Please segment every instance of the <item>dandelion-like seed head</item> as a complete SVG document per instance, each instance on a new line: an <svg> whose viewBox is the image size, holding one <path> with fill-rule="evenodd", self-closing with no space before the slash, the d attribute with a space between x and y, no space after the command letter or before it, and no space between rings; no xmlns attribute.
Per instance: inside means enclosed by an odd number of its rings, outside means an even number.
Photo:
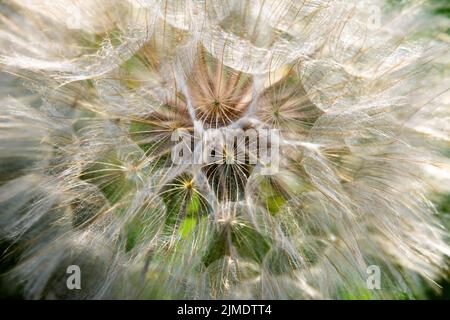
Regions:
<svg viewBox="0 0 450 320"><path fill-rule="evenodd" d="M439 151L449 147L448 115L448 38L440 29L449 21L436 19L436 29L429 30L428 6L418 1L396 7L391 1L257 0L206 0L10 1L0 4L0 100L0 238L19 259L8 277L19 279L26 298L193 298L304 299L367 296L383 298L414 296L421 278L431 283L445 273L445 260L450 253L446 237L430 199L436 193L445 192L447 182L436 184L437 175L448 172L449 164ZM83 290L68 290L64 278L69 265L79 266L83 275ZM379 266L382 271L382 290L369 290L366 280L369 265Z"/></svg>

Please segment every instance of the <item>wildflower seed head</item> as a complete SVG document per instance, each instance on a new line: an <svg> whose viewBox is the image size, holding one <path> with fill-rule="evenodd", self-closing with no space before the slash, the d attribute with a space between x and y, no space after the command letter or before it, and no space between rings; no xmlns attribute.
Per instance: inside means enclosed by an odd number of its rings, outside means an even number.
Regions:
<svg viewBox="0 0 450 320"><path fill-rule="evenodd" d="M421 278L431 283L445 273L445 260L450 253L445 230L437 218L431 197L447 188L449 164L441 151L449 147L448 38L443 31L448 22L431 17L429 6L418 0L398 6L389 1L309 0L203 0L25 1L11 0L0 3L0 237L20 259L10 276L21 281L26 298L207 298L287 299L340 298L357 295L385 298L414 295ZM84 287L80 293L66 288L63 279L70 264L82 269ZM367 266L381 266L383 291L367 289Z"/></svg>

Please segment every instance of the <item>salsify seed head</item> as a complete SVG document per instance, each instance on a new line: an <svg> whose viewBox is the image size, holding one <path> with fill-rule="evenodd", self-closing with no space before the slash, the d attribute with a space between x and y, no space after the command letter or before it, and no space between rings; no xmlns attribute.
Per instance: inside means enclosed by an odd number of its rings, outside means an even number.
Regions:
<svg viewBox="0 0 450 320"><path fill-rule="evenodd" d="M8 246L7 255L16 257L14 266L7 275L9 283L16 281L27 298L199 298L296 299L370 297L377 298L414 297L422 280L432 284L447 271L445 262L450 252L444 227L439 223L430 196L449 191L449 164L440 151L449 147L448 36L444 31L448 20L431 17L428 2L418 1L397 5L393 1L257 0L111 0L6 1L0 3L0 100L0 238ZM67 268L74 265L81 269L82 290L67 288ZM381 290L368 290L368 266L378 266L381 271Z"/></svg>

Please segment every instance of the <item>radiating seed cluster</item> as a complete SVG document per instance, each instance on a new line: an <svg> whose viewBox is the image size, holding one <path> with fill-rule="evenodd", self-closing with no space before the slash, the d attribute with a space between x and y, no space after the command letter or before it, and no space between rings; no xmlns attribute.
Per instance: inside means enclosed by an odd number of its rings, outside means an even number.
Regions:
<svg viewBox="0 0 450 320"><path fill-rule="evenodd" d="M449 147L449 37L441 30L449 21L432 19L423 0L396 6L395 1L369 0L11 0L0 2L0 239L8 245L8 255L19 257L7 276L29 298L121 298L158 299L193 298L300 299L366 297L380 298L413 297L421 280L431 283L444 273L450 250L429 195L450 190L449 163L438 150ZM178 142L171 139L176 130L192 135L216 129L280 130L279 171L267 176L261 163L173 163L171 153ZM373 264L382 269L382 290L368 291L366 269ZM67 266L78 265L82 273L82 290L69 290L66 286ZM223 158L230 156L230 150L223 150Z"/></svg>

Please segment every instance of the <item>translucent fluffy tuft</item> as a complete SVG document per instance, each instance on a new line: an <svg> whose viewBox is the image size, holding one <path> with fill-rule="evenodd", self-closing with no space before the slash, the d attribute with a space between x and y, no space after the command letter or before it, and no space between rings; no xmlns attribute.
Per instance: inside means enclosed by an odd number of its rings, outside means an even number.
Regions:
<svg viewBox="0 0 450 320"><path fill-rule="evenodd" d="M433 18L421 0L397 7L391 1L259 0L171 0L57 1L11 0L0 3L0 239L8 245L9 254L21 256L7 277L19 281L26 297L35 299L152 298L338 299L369 295L374 298L413 297L421 280L433 282L446 272L445 260L450 254L445 228L439 223L429 196L448 191L450 164L438 150L449 147L449 38L441 29L428 27ZM261 164L235 163L174 163L170 156L176 144L172 135L178 130L194 135L216 128L277 129L280 133L279 171L265 176ZM83 290L69 290L66 286L66 268L77 264L82 272ZM382 268L382 290L367 290L367 267L374 264ZM435 26L448 25L448 21L437 21Z"/></svg>

